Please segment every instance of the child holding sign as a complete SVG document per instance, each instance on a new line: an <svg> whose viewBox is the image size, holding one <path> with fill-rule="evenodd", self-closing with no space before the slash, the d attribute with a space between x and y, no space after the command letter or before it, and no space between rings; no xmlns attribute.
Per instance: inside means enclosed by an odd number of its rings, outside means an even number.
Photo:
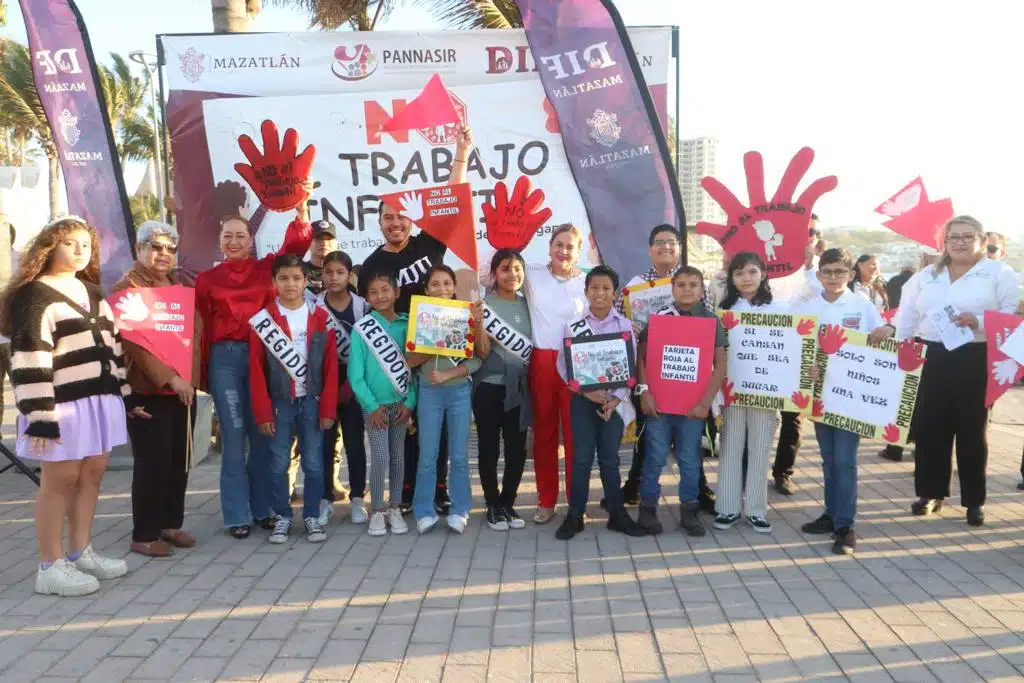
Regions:
<svg viewBox="0 0 1024 683"><path fill-rule="evenodd" d="M802 526L804 532L810 534L834 534L833 552L837 554L851 554L855 551L856 541L853 529L857 497L857 455L860 435L816 421L814 428L821 453L824 482L825 511L819 518ZM800 307L800 313L817 316L819 327L834 326L869 333L871 343L875 344L895 334L895 328L885 323L878 309L868 298L852 291L847 286L854 267L853 259L845 249L835 248L824 251L819 261L818 277L823 286L821 294Z"/></svg>
<svg viewBox="0 0 1024 683"><path fill-rule="evenodd" d="M310 304L305 300L306 272L300 257L294 254L283 254L275 258L272 270L277 299L251 317L249 349L251 378L250 386L253 415L260 432L270 439L270 488L273 510L277 517L269 542L277 544L286 543L290 531L292 514L287 483L293 434L297 436L302 469L304 474L303 517L307 540L314 543L326 541L326 534L320 521L320 502L323 498L322 431L332 427L337 414L337 384L338 362L334 332L327 328L328 312Z"/></svg>

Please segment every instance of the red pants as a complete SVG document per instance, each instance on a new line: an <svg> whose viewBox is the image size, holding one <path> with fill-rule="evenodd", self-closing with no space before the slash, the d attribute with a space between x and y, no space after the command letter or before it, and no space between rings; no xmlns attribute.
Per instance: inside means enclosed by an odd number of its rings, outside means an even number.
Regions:
<svg viewBox="0 0 1024 683"><path fill-rule="evenodd" d="M529 378L533 417L534 441L533 457L540 507L554 508L557 502L559 489L558 468L559 425L560 421L564 447L565 469L565 489L567 501L571 490L570 482L573 448L570 415L570 402L572 393L558 373L556 365L558 350L534 349L529 368Z"/></svg>

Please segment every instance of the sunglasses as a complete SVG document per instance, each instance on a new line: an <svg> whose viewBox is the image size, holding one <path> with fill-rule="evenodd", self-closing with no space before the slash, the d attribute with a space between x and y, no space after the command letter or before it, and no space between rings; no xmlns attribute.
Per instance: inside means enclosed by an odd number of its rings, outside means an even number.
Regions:
<svg viewBox="0 0 1024 683"><path fill-rule="evenodd" d="M1000 249L1001 248L997 245L988 245L987 248L987 252L990 254L995 254L999 253Z"/></svg>
<svg viewBox="0 0 1024 683"><path fill-rule="evenodd" d="M172 245L159 244L148 242L149 247L155 252L160 253L171 255L175 255L179 249L176 246Z"/></svg>

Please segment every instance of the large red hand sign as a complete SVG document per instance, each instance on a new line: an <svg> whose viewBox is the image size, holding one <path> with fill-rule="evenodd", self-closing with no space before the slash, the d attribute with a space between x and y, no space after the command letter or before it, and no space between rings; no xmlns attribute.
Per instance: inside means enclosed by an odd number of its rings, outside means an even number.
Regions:
<svg viewBox="0 0 1024 683"><path fill-rule="evenodd" d="M301 154L297 154L299 140L298 133L293 129L286 130L283 140L279 145L279 134L276 124L270 120L265 120L261 127L263 142L262 154L248 135L240 135L238 145L250 164L238 163L233 167L252 188L263 205L272 210L282 212L294 209L307 198L303 185L308 180L315 155L315 147L308 145Z"/></svg>
<svg viewBox="0 0 1024 683"><path fill-rule="evenodd" d="M543 190L532 190L529 178L521 175L515 185L510 199L505 182L497 182L493 197L493 205L489 203L482 206L487 230L487 239L495 249L511 249L519 251L525 248L535 234L551 218L552 210L542 207L545 197Z"/></svg>
<svg viewBox="0 0 1024 683"><path fill-rule="evenodd" d="M921 177L917 177L880 206L874 210L891 218L883 224L898 234L937 250L942 250L944 243L944 224L954 216L954 210L950 198L930 201Z"/></svg>
<svg viewBox="0 0 1024 683"><path fill-rule="evenodd" d="M761 255L765 260L770 278L784 277L798 270L805 260L805 249L809 240L809 222L814 205L821 196L837 187L838 182L835 175L817 179L808 186L795 202L793 198L798 185L808 170L814 158L814 151L806 146L793 157L770 203L765 195L763 160L757 151L748 152L744 157L750 206L744 206L724 184L712 177L703 178L701 184L727 214L727 225L700 222L695 226L698 233L708 235L720 243L728 256L743 252L751 252Z"/></svg>

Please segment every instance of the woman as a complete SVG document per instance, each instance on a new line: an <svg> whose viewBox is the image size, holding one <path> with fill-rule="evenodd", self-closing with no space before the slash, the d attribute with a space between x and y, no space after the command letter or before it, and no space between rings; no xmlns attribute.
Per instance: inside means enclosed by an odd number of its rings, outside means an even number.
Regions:
<svg viewBox="0 0 1024 683"><path fill-rule="evenodd" d="M955 441L962 504L967 510L967 522L975 527L984 524L983 507L986 495L987 437L988 410L985 405L987 379L986 340L983 324L985 311L1015 312L1020 298L1020 284L1014 271L1004 263L986 258L986 239L982 225L971 216L959 216L945 224L945 251L938 263L927 267L905 284L897 323L897 337L902 338L917 337L927 345L927 357L922 372L919 390L917 444L915 459L915 491L919 498L911 507L913 514L923 516L939 510L950 493L953 445ZM973 341L950 351L945 346L931 314L953 306L952 324L972 330Z"/></svg>
<svg viewBox="0 0 1024 683"><path fill-rule="evenodd" d="M111 307L104 301L99 285L99 247L97 233L79 217L65 217L47 225L33 241L3 297L0 332L11 338L12 360L11 378L19 412L17 452L20 457L42 460L42 476L35 509L36 532L40 547L40 562L35 584L36 593L66 596L85 595L99 590L98 579L118 578L127 572L126 561L102 557L91 548L90 534L101 481L112 449L128 441L123 397L128 391L119 336ZM68 553L61 549L65 517L69 524Z"/></svg>
<svg viewBox="0 0 1024 683"><path fill-rule="evenodd" d="M529 383L534 419L534 464L538 494L538 505L534 518L535 523L544 524L553 518L558 496L558 450L560 425L564 444L566 497L571 490L572 440L570 421L570 404L572 393L559 375L556 365L557 359L562 350L565 325L570 321L581 316L586 309L584 276L578 265L583 245L582 232L571 223L554 227L550 241L548 265L528 267L525 290L533 332L534 349L529 366Z"/></svg>
<svg viewBox="0 0 1024 683"><path fill-rule="evenodd" d="M194 407L194 384L199 380L199 353L194 353L188 380L138 344L125 340L123 344L127 368L127 378L132 390L131 410L128 426L134 460L132 487L133 532L130 550L150 557L166 557L172 554L172 547L191 548L196 542L194 537L182 530L188 474L191 464L192 441L191 437L196 415ZM155 221L147 221L139 227L137 235L138 259L120 281L114 285L113 291L135 288L161 288L181 284L179 274L172 269L176 260L178 234L172 226ZM201 323L196 319L192 349L198 348L201 337Z"/></svg>
<svg viewBox="0 0 1024 683"><path fill-rule="evenodd" d="M250 407L249 386L249 319L267 305L274 297L271 271L274 258L279 254L290 253L303 256L310 247L312 234L306 202L313 186L310 180L303 185L307 196L297 207L297 218L288 226L281 249L260 259L253 257L254 234L248 221L239 215L226 217L222 222L219 245L226 261L200 274L196 282L196 307L203 324L202 351L202 378L207 382L214 401L222 443L220 494L224 524L235 539L246 539L250 533L250 514L262 528L272 529L276 520L272 518L268 477L267 438L261 435L254 423ZM245 453L245 440L249 442L249 463Z"/></svg>
<svg viewBox="0 0 1024 683"><path fill-rule="evenodd" d="M864 254L857 259L854 265L852 280L849 285L849 289L868 298L881 314L889 309L888 295L884 283L880 277L880 271L877 258L870 254Z"/></svg>

